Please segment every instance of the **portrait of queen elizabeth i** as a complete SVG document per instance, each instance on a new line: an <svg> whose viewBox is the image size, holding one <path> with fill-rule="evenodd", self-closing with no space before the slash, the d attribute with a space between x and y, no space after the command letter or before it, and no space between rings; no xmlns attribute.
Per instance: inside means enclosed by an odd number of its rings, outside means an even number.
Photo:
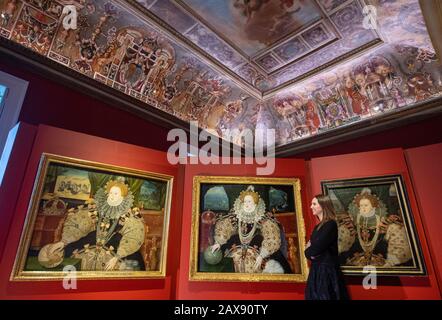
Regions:
<svg viewBox="0 0 442 320"><path fill-rule="evenodd" d="M140 277L152 275L160 276L164 271L165 240L167 236L167 224L169 211L170 177L127 169L117 168L95 163L90 166L84 161L48 155L42 157L43 168L36 182L38 189L33 193L32 207L29 213L31 222L25 226L14 274L17 279L31 277L56 278L66 267L79 272L79 277L90 277L99 278L107 274L118 277L122 274Z"/></svg>
<svg viewBox="0 0 442 320"><path fill-rule="evenodd" d="M270 280L279 277L289 281L291 277L300 279L305 271L305 264L300 249L300 242L304 242L304 228L298 229L299 224L303 225L301 207L297 205L296 190L292 179L292 184L263 184L266 179L259 184L232 184L228 177L210 177L221 183L202 183L196 185L199 196L199 209L194 208L194 216L198 221L198 230L193 230L195 238L193 245L194 258L191 279L244 280L248 278ZM285 179L286 183L291 179ZM231 183L222 183L224 181Z"/></svg>
<svg viewBox="0 0 442 320"><path fill-rule="evenodd" d="M421 274L425 273L419 242L413 221L413 217L407 201L408 197L400 176L391 176L349 180L323 182L323 189L330 197L337 213L338 227L338 247L340 264L344 271L350 274L362 273L364 267L376 268L377 273L390 275L411 274Z"/></svg>
<svg viewBox="0 0 442 320"><path fill-rule="evenodd" d="M139 250L144 242L144 236L147 229L137 208L132 209L134 200L132 193L124 182L110 179L104 188L100 188L96 193L94 199L86 206L69 211L63 224L61 238L59 242L48 244L41 249L38 256L39 263L47 268L54 267L60 264L65 256L81 259L81 270L85 271L108 270L125 270L144 269L144 262Z"/></svg>

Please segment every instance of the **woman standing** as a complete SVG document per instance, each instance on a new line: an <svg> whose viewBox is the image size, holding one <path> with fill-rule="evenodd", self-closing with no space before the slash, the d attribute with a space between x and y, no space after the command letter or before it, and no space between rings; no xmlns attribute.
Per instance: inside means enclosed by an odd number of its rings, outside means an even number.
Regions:
<svg viewBox="0 0 442 320"><path fill-rule="evenodd" d="M312 262L305 293L306 300L337 300L348 299L347 293L345 287L342 274L339 267L338 258L338 228L332 203L328 196L318 195L313 198L311 206L314 215L318 218L319 222L314 229L305 250L305 256Z"/></svg>

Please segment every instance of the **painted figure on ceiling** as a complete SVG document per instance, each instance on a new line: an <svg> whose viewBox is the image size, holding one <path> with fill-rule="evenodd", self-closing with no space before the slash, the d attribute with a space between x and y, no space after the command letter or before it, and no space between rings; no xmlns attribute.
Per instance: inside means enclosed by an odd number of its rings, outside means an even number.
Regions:
<svg viewBox="0 0 442 320"><path fill-rule="evenodd" d="M311 99L307 99L300 95L290 95L289 97L278 100L275 103L275 109L283 118L286 121L290 124L290 137L295 138L308 134L312 134L316 132L320 126L320 121L315 103Z"/></svg>
<svg viewBox="0 0 442 320"><path fill-rule="evenodd" d="M244 105L245 101L249 98L246 96L242 96L238 99L233 101L228 102L226 105L226 111L223 121L227 124L232 122L237 116L241 114L244 109Z"/></svg>
<svg viewBox="0 0 442 320"><path fill-rule="evenodd" d="M48 50L57 27L57 21L51 17L43 15L36 10L30 7L25 7L22 11L21 15L22 19L17 22L11 38L19 43L36 51L41 54L46 54Z"/></svg>
<svg viewBox="0 0 442 320"><path fill-rule="evenodd" d="M267 45L271 44L281 36L291 26L298 26L301 24L295 18L293 14L300 11L302 6L301 1L297 0L281 0L277 1L267 0L234 0L232 3L232 11L239 24L243 26L243 29L249 40L256 40ZM257 33L257 30L262 31Z"/></svg>
<svg viewBox="0 0 442 320"><path fill-rule="evenodd" d="M233 141L232 142L232 143L242 147L246 146L245 145L245 137L248 133L248 129L245 123L244 122L240 122L237 127L230 130L226 130L223 134L223 137L227 140Z"/></svg>
<svg viewBox="0 0 442 320"><path fill-rule="evenodd" d="M69 61L74 61L80 59L80 53L78 52L78 48L81 43L81 39L80 32L84 31L87 23L86 15L82 12L85 7L84 1L75 1L68 4L76 6L77 12L77 29L66 29L63 27L58 28L58 30L51 48L51 51L61 55L63 58L57 59L65 64L69 64ZM64 15L59 18L63 21Z"/></svg>
<svg viewBox="0 0 442 320"><path fill-rule="evenodd" d="M17 6L17 1L15 0L11 0L6 2L2 5L2 8L0 16L1 26L5 28L8 28L13 17L16 12Z"/></svg>
<svg viewBox="0 0 442 320"><path fill-rule="evenodd" d="M197 72L194 76L192 68L187 69L192 72L191 79L187 79L183 81L184 86L178 94L172 98L170 102L172 109L186 119L191 119L193 110L197 109L198 96L202 94L203 88L202 83L207 73L206 71Z"/></svg>
<svg viewBox="0 0 442 320"><path fill-rule="evenodd" d="M122 65L120 69L119 78L118 77L119 82L135 90L140 91L146 74L146 59L147 58L132 52L131 51L130 47L126 55L129 60L125 61Z"/></svg>
<svg viewBox="0 0 442 320"><path fill-rule="evenodd" d="M372 64L374 71L380 78L380 83L381 91L384 95L385 99L384 100L386 105L385 108L390 109L396 108L405 104L405 101L402 96L403 96L402 89L401 91L402 78L397 75L396 74L391 64L387 59L383 57L378 55L370 59L370 63Z"/></svg>
<svg viewBox="0 0 442 320"><path fill-rule="evenodd" d="M341 125L345 122L348 117L348 113L346 108L346 104L341 93L339 86L335 85L324 87L318 90L313 93L314 99L318 106L319 113L322 118L323 124L330 128L336 127Z"/></svg>
<svg viewBox="0 0 442 320"><path fill-rule="evenodd" d="M223 104L219 103L212 106L213 107L206 108L206 111L202 117L204 121L204 125L203 125L206 131L214 135L218 136L222 136L222 132L220 128L219 127L220 122L223 117L225 113L225 107Z"/></svg>
<svg viewBox="0 0 442 320"><path fill-rule="evenodd" d="M344 77L345 87L345 92L350 102L352 108L353 114L363 117L393 109L405 103L401 87L402 78L396 75L390 62L383 56L378 55L372 57L353 67L351 74L347 73Z"/></svg>
<svg viewBox="0 0 442 320"><path fill-rule="evenodd" d="M174 57L174 52L173 48L169 44L168 46L164 45L161 49L157 49L156 54L157 59L155 63L150 70L147 76L145 87L144 91L149 90L146 94L151 96L160 103L164 103L167 98L166 95L167 86L166 79L167 76L173 66L175 60Z"/></svg>
<svg viewBox="0 0 442 320"><path fill-rule="evenodd" d="M416 73L408 78L407 84L408 86L409 92L414 98L416 102L420 101L425 100L429 98L433 95L432 92L433 82L430 75L421 73Z"/></svg>
<svg viewBox="0 0 442 320"><path fill-rule="evenodd" d="M367 95L366 86L366 76L364 71L358 70L353 74L353 78L349 73L345 78L345 90L347 95L350 99L352 110L355 115L363 116L369 114L369 100Z"/></svg>
<svg viewBox="0 0 442 320"><path fill-rule="evenodd" d="M117 78L119 82L139 92L141 92L147 80L148 74L157 66L158 56L161 52L158 45L157 40L155 35L148 36L142 37L133 40L126 50L125 56L120 66Z"/></svg>
<svg viewBox="0 0 442 320"><path fill-rule="evenodd" d="M317 108L315 104L312 100L313 99L308 99L305 105L306 111L306 125L307 125L311 135L317 133L318 129L319 129L321 124L320 121L320 117L319 119Z"/></svg>

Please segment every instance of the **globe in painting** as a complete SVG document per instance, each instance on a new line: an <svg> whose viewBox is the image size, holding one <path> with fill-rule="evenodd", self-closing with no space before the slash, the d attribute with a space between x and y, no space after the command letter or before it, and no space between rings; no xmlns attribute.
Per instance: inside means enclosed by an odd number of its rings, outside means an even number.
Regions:
<svg viewBox="0 0 442 320"><path fill-rule="evenodd" d="M222 260L223 256L221 250L217 250L214 252L212 252L210 245L204 252L204 258L207 263L211 265L215 265L219 263Z"/></svg>

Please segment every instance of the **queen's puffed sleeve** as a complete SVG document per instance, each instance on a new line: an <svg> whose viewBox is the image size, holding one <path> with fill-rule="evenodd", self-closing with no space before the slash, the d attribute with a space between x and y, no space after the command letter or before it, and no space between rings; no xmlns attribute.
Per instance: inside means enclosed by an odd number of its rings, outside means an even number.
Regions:
<svg viewBox="0 0 442 320"><path fill-rule="evenodd" d="M119 246L117 250L117 254L122 258L134 253L139 250L142 245L144 241L145 227L142 219L132 216L125 219L124 224L122 228L119 233L122 235Z"/></svg>
<svg viewBox="0 0 442 320"><path fill-rule="evenodd" d="M387 257L385 265L390 266L398 265L406 262L411 259L412 256L405 229L402 224L390 224L388 227L385 238L388 243Z"/></svg>
<svg viewBox="0 0 442 320"><path fill-rule="evenodd" d="M230 218L226 217L221 219L216 222L215 227L214 238L215 242L221 245L225 244L230 239L232 235L234 235L236 230Z"/></svg>
<svg viewBox="0 0 442 320"><path fill-rule="evenodd" d="M95 221L92 217L90 211L85 209L80 209L75 211L69 212L64 223L63 228L61 241L64 241L65 245L76 241L84 237L91 232L95 230Z"/></svg>
<svg viewBox="0 0 442 320"><path fill-rule="evenodd" d="M340 253L348 251L353 245L355 241L356 237L356 229L351 218L347 216L340 220L340 221L338 225L338 252Z"/></svg>
<svg viewBox="0 0 442 320"><path fill-rule="evenodd" d="M262 246L260 250L260 254L264 259L280 249L281 243L280 230L278 224L274 221L270 219L265 219L261 225L261 231L263 238Z"/></svg>

